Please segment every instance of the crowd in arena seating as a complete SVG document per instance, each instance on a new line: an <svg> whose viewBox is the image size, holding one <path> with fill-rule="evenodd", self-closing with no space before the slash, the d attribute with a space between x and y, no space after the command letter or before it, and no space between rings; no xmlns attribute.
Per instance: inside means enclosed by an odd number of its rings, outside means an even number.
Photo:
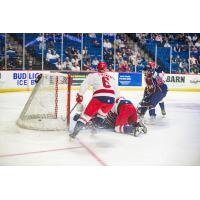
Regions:
<svg viewBox="0 0 200 200"><path fill-rule="evenodd" d="M170 64L170 62L174 73L181 73L186 74L191 73L195 74L199 73L200 69L200 34L194 34L196 33L191 34L177 33L178 34L166 33L168 34L160 33L151 33L153 34L139 33L141 34L136 34L135 39L135 41L139 43L143 48L147 50L148 49L153 55L155 52L155 43L159 49L160 50L162 50L162 48L171 48L172 54L173 55L170 55L170 51L163 56L158 54L158 61L159 59L161 65L167 66L169 70ZM165 57L168 57L168 61L166 63L165 61Z"/></svg>
<svg viewBox="0 0 200 200"><path fill-rule="evenodd" d="M163 51L159 54L158 52L158 64L161 65L166 66L168 73L171 64L172 73L191 73L195 74L200 72L200 34L166 33L138 33L133 37L129 37L130 34L109 34L91 33L83 33L85 34L76 33L64 34L58 33L30 34L26 34L26 48L25 69L41 69L42 61L43 63L44 69L56 70L89 71L95 71L99 61L103 60L108 63L108 71L129 72L141 72L143 67L148 63L143 51L146 50L150 60L154 59L155 47L154 43L158 45L159 50ZM3 36L0 39L0 63L1 69L5 69L5 59L6 61L7 69L23 69L23 64L22 49L20 53L18 46L21 46L21 50L23 46L22 34L6 34L12 38L12 41L7 41L5 58L5 44ZM170 56L170 51L165 50L171 48L172 56ZM44 59L41 58L43 54Z"/></svg>

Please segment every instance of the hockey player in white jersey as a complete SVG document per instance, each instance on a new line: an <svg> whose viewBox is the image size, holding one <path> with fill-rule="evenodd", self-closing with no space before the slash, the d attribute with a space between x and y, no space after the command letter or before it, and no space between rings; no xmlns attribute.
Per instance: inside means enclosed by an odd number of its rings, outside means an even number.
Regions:
<svg viewBox="0 0 200 200"><path fill-rule="evenodd" d="M76 103L81 104L83 100L83 96L84 94L87 90L89 86L93 86L93 94L92 98L81 115L76 124L73 133L70 134L71 139L76 137L76 136L79 132L92 117L97 114L96 121L97 124L101 125L103 122L107 114L112 108L115 102L115 99L119 94L117 86L117 82L115 81L114 77L110 76L106 71L107 66L105 62L99 62L98 67L97 65L98 72L89 74L83 82L80 87L80 89L76 97Z"/></svg>

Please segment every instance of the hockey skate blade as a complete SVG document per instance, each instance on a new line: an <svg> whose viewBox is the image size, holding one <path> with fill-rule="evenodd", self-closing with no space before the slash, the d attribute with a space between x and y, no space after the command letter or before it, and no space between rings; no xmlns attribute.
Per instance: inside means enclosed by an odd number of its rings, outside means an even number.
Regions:
<svg viewBox="0 0 200 200"><path fill-rule="evenodd" d="M69 138L69 142L73 142L76 138L76 136L74 137L70 136L74 133L73 132L69 132L68 138L69 136L68 140Z"/></svg>

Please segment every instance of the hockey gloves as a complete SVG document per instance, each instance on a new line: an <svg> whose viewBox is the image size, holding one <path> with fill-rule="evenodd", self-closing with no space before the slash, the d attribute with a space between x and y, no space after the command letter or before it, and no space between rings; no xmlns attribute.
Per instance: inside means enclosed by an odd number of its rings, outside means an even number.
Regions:
<svg viewBox="0 0 200 200"><path fill-rule="evenodd" d="M83 100L83 96L78 94L77 92L76 101L78 104L81 104Z"/></svg>

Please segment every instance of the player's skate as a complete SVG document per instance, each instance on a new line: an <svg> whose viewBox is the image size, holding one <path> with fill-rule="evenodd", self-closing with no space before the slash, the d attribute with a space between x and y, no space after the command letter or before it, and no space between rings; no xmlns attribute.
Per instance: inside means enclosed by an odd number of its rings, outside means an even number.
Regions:
<svg viewBox="0 0 200 200"><path fill-rule="evenodd" d="M155 122L156 120L156 115L150 115L150 120L151 122Z"/></svg>
<svg viewBox="0 0 200 200"><path fill-rule="evenodd" d="M161 112L164 118L166 116L166 112L163 108L161 111Z"/></svg>
<svg viewBox="0 0 200 200"><path fill-rule="evenodd" d="M85 126L85 124L79 121L77 121L77 122L74 129L73 133L69 134L70 139L74 139L76 137L80 130L84 128Z"/></svg>
<svg viewBox="0 0 200 200"><path fill-rule="evenodd" d="M133 133L135 137L137 137L141 134L146 134L147 132L147 128L142 121L140 121L136 124L138 125L136 126Z"/></svg>
<svg viewBox="0 0 200 200"><path fill-rule="evenodd" d="M96 128L92 120L88 122L86 128L91 130L91 133L96 134L94 133L98 133L97 132Z"/></svg>

